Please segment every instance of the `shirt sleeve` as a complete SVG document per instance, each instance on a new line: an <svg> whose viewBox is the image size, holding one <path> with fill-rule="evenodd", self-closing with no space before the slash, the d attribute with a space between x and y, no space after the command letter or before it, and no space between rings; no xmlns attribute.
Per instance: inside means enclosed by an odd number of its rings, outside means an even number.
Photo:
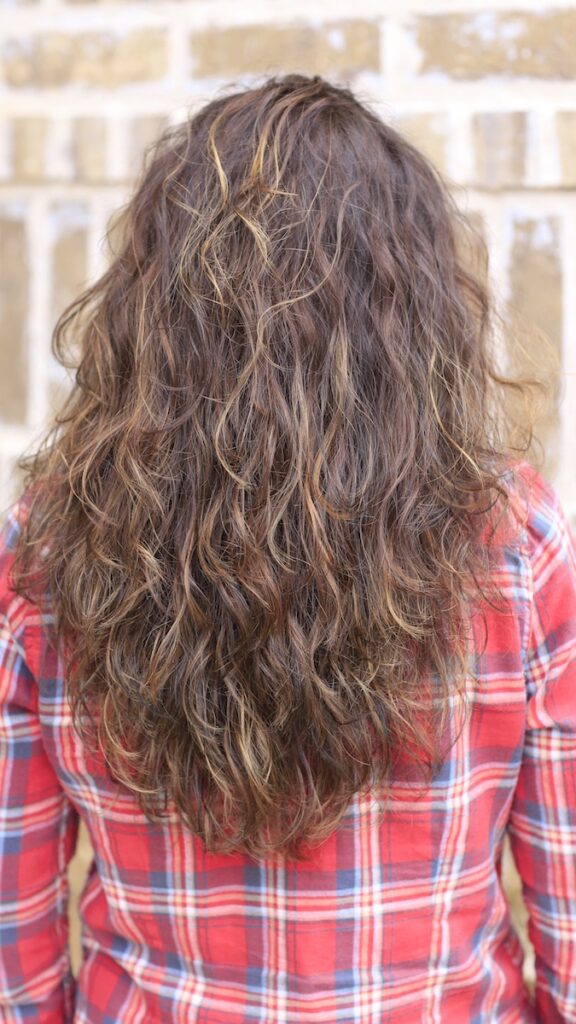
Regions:
<svg viewBox="0 0 576 1024"><path fill-rule="evenodd" d="M535 1002L538 1021L544 1024L576 1024L576 545L573 532L555 490L533 470L530 477L531 499L526 529L531 601L524 646L527 695L526 724L521 766L508 824L511 849L521 879L524 901L529 914L528 931L535 953Z"/></svg>
<svg viewBox="0 0 576 1024"><path fill-rule="evenodd" d="M10 547L18 527L15 513L10 513L0 537L0 1021L12 1024L67 1024L73 1020L75 988L68 952L67 864L75 850L79 816L67 797L44 749L38 713L38 693L35 679L27 663L25 651L26 614L33 607L13 593L7 584L11 556Z"/></svg>

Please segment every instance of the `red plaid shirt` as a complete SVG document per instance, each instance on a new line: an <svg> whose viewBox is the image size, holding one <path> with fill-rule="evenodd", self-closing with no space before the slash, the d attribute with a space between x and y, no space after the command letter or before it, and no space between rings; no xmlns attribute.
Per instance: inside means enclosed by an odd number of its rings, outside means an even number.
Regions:
<svg viewBox="0 0 576 1024"><path fill-rule="evenodd" d="M175 816L155 826L146 821L128 792L110 788L105 778L95 774L71 725L61 663L45 644L45 621L35 608L9 591L7 578L21 505L7 516L1 547L0 722L0 1020L12 1024L154 1024L160 1022L211 1024L384 1024L496 1024L576 1022L576 544L554 489L524 463L520 470L531 491L527 503L511 488L523 520L514 541L503 544L499 576L510 614L487 610L487 647L478 642L471 675L475 685L473 713L428 793L415 803L408 783L395 783L393 809L378 825L373 797L356 797L340 827L301 866L282 859L259 862L247 856L206 854L200 841L181 828ZM74 851L80 817L86 823L96 856L80 901L84 960L77 981L70 973L67 940L67 864ZM506 829L522 880L536 962L536 1007L522 984L522 952L501 886L501 856Z"/></svg>

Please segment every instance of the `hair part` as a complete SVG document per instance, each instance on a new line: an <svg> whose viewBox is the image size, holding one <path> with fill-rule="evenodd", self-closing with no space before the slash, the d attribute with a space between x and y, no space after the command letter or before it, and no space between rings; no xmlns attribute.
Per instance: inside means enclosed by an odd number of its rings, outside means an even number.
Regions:
<svg viewBox="0 0 576 1024"><path fill-rule="evenodd" d="M159 138L126 207L114 225L122 240L106 272L63 312L53 332L53 351L65 366L67 341L77 347L74 387L39 451L25 460L27 507L13 573L15 588L54 614L54 641L65 643L68 691L78 734L100 750L112 776L127 786L152 822L172 807L209 850L241 850L258 857L280 852L299 860L305 844L323 841L341 820L352 797L366 786L387 786L404 757L426 784L445 761L451 704L470 678L471 601L492 600L489 582L493 546L485 528L506 510L510 449L503 436L503 393L521 386L498 375L492 349L494 315L486 284L463 264L458 239L473 236L438 173L419 151L350 92L317 76L288 75L218 98Z"/></svg>

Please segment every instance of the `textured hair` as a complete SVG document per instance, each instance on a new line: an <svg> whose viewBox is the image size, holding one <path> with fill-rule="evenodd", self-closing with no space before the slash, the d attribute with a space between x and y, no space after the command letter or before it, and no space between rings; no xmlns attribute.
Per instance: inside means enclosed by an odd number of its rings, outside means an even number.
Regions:
<svg viewBox="0 0 576 1024"><path fill-rule="evenodd" d="M483 245L438 172L415 147L348 89L320 78L290 74L219 96L162 134L149 152L133 191L109 231L120 240L104 273L69 305L56 322L51 347L62 364L75 367L74 386L36 452L23 458L26 512L13 569L13 588L50 611L54 644L62 644L75 729L101 755L111 778L129 788L149 821L159 821L169 809L212 850L302 858L307 844L322 842L340 822L352 797L367 786L385 796L401 765L427 785L446 759L451 709L464 703L474 634L472 610L498 598L489 581L497 547L495 525L511 507L506 482L513 447L505 435L504 393L520 386L497 372L494 305L483 277L462 257L467 240Z"/></svg>

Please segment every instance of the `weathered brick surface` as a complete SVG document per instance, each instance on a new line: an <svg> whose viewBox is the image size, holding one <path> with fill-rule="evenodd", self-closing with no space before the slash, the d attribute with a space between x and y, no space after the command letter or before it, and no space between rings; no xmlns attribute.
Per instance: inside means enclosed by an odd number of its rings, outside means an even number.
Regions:
<svg viewBox="0 0 576 1024"><path fill-rule="evenodd" d="M456 225L455 237L456 241L456 250L462 265L469 273L479 278L484 285L488 285L489 257L489 250L486 244L486 226L485 219L480 211L469 210L464 221Z"/></svg>
<svg viewBox="0 0 576 1024"><path fill-rule="evenodd" d="M106 120L102 117L81 117L74 119L72 131L72 160L75 178L81 181L96 183L106 181L107 161L106 157L107 127Z"/></svg>
<svg viewBox="0 0 576 1024"><path fill-rule="evenodd" d="M57 318L88 282L87 258L87 228L89 221L89 211L84 204L67 202L54 204L50 211L50 223L53 240L52 255L52 298L51 321L54 325Z"/></svg>
<svg viewBox="0 0 576 1024"><path fill-rule="evenodd" d="M475 181L480 185L490 189L522 186L525 178L527 167L527 114L523 112L496 113L488 112L473 115L472 122L476 167Z"/></svg>
<svg viewBox="0 0 576 1024"><path fill-rule="evenodd" d="M562 111L556 114L556 125L560 155L561 171L561 179L563 187L576 188L576 111Z"/></svg>
<svg viewBox="0 0 576 1024"><path fill-rule="evenodd" d="M494 75L507 78L520 76L538 79L574 79L576 75L576 8L551 9L542 3L538 10L506 11L483 9L468 13L423 15L414 19L414 37L421 53L420 72L442 74L453 79L472 80Z"/></svg>
<svg viewBox="0 0 576 1024"><path fill-rule="evenodd" d="M48 129L48 119L39 117L20 117L13 120L11 127L10 149L12 174L17 180L29 182L41 180L45 176L46 148Z"/></svg>
<svg viewBox="0 0 576 1024"><path fill-rule="evenodd" d="M161 78L167 71L167 41L165 32L149 29L120 34L114 31L96 32L36 34L32 37L10 37L2 44L1 57L2 76L6 84L14 88L39 88L68 85L100 87L108 89L137 82L144 82Z"/></svg>
<svg viewBox="0 0 576 1024"><path fill-rule="evenodd" d="M446 154L449 131L448 120L445 113L428 113L424 114L411 114L403 115L396 119L395 126L402 133L430 159L440 170L444 170L446 166Z"/></svg>
<svg viewBox="0 0 576 1024"><path fill-rule="evenodd" d="M328 22L320 27L304 23L291 23L285 26L261 25L236 26L223 29L210 28L192 33L190 45L193 61L192 70L196 77L230 76L248 74L263 74L281 69L302 71L310 73L347 75L361 70L380 71L379 26L369 21L349 20L338 22Z"/></svg>
<svg viewBox="0 0 576 1024"><path fill-rule="evenodd" d="M132 174L138 171L149 158L146 152L160 136L168 124L168 118L164 116L137 117L131 122L129 130L129 169Z"/></svg>
<svg viewBox="0 0 576 1024"><path fill-rule="evenodd" d="M559 249L560 243L560 225L557 218L520 216L512 218L512 238L510 284L510 320L518 345L513 351L512 369L516 373L541 380L548 389L547 401L542 405L537 435L544 448L546 474L552 478L557 470L560 415L558 404L558 392L561 371L562 339L563 274ZM532 453L536 460L540 459L540 449L534 445ZM522 407L515 406L517 415L522 416Z"/></svg>
<svg viewBox="0 0 576 1024"><path fill-rule="evenodd" d="M71 389L72 382L55 376L48 379L47 392L48 420L50 419L61 410L65 400Z"/></svg>
<svg viewBox="0 0 576 1024"><path fill-rule="evenodd" d="M29 291L29 258L26 225L22 210L8 204L0 206L0 420L4 423L24 423L26 419L28 343L28 331L27 326Z"/></svg>
<svg viewBox="0 0 576 1024"><path fill-rule="evenodd" d="M560 223L556 217L518 216L513 218L513 240L511 254L511 302L529 320L538 326L552 342L556 351L560 354L562 345L562 269L559 249L560 243Z"/></svg>
<svg viewBox="0 0 576 1024"><path fill-rule="evenodd" d="M87 115L89 116L51 117L17 116L5 123L7 172L5 176L16 182L28 184L65 180L101 186L118 177L111 172L114 155L113 144L109 139L112 126L116 123L125 144L126 158L122 176L128 180L132 179L142 164L146 151L158 138L169 123L167 115L125 117L114 119ZM64 146L60 138L61 157L58 161L50 160L54 146L53 137L64 129L67 137Z"/></svg>

